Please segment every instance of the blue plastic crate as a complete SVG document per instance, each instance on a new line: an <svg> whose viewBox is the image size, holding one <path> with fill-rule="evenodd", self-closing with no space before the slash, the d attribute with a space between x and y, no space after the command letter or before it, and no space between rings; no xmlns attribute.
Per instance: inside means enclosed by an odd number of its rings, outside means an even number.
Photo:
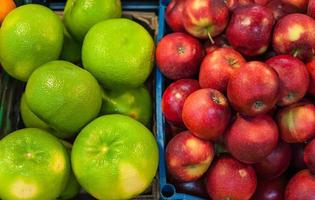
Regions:
<svg viewBox="0 0 315 200"><path fill-rule="evenodd" d="M165 79L158 68L156 68L156 113L157 133L157 137L159 148L159 158L160 156L159 165L159 174L160 194L160 198L164 200L179 200L183 199L188 200L203 200L205 199L196 196L188 195L190 194L178 193L177 194L176 189L173 184L168 183L167 178L165 158L166 136L165 134L166 128L165 120L162 112L161 105L161 101L165 83ZM166 34L166 25L164 16L166 7L170 0L160 0L159 17L159 27L158 32L157 41L160 41L162 37Z"/></svg>

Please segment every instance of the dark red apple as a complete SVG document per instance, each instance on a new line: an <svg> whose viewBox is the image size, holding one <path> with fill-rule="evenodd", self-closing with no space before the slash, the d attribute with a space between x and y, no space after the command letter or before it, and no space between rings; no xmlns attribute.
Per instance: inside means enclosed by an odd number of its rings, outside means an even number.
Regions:
<svg viewBox="0 0 315 200"><path fill-rule="evenodd" d="M161 105L163 114L164 114L165 118L169 123L174 125L183 127L184 125L182 119L182 111L184 103L187 97L192 93L200 88L199 84L197 80L189 79L182 79L173 83L167 87L163 94L162 99Z"/></svg>
<svg viewBox="0 0 315 200"><path fill-rule="evenodd" d="M192 35L198 38L204 39L209 37L211 41L213 37L219 35L225 28L228 22L229 18L229 11L227 7L224 2L225 1L219 0L185 0L183 19L184 26L186 31Z"/></svg>
<svg viewBox="0 0 315 200"><path fill-rule="evenodd" d="M210 197L214 200L226 200L230 199L237 200L247 200L251 198L255 191L257 183L256 175L254 169L250 165L244 164L229 156L221 155L212 165L209 170L207 181L207 190Z"/></svg>
<svg viewBox="0 0 315 200"><path fill-rule="evenodd" d="M278 99L278 95L280 82L278 75L274 69L270 67L266 64L262 62L252 61L245 64L234 73L230 78L227 89L227 95L233 108L243 114L251 116L267 113L269 111L274 107Z"/></svg>
<svg viewBox="0 0 315 200"><path fill-rule="evenodd" d="M253 200L284 200L284 198L285 182L283 178L276 178L278 179L270 180L266 180L258 179L257 189L256 190L254 196L250 199Z"/></svg>
<svg viewBox="0 0 315 200"><path fill-rule="evenodd" d="M210 88L215 89L223 93L227 93L226 92L227 85L230 77L235 71L237 69L246 62L242 55L236 51L231 48L219 48L206 56L203 60L200 68L199 77L199 83L202 88Z"/></svg>
<svg viewBox="0 0 315 200"><path fill-rule="evenodd" d="M315 20L308 16L303 14L296 13L294 14L290 14L279 19L274 29L273 38L273 47L275 51L279 54L290 54L302 60L309 60L315 53Z"/></svg>
<svg viewBox="0 0 315 200"><path fill-rule="evenodd" d="M310 81L308 91L308 93L314 96L315 96L315 59L314 59L308 63L307 64L306 66L310 75Z"/></svg>
<svg viewBox="0 0 315 200"><path fill-rule="evenodd" d="M182 21L183 17L184 4L185 0L171 0L166 9L165 14L165 19L170 28L175 32L183 32L185 31L184 26Z"/></svg>
<svg viewBox="0 0 315 200"><path fill-rule="evenodd" d="M228 125L231 114L231 111L229 107L228 101L223 94L216 90L208 88L210 89L201 89L194 92L188 96L184 104L182 114L183 121L187 128L195 135L203 139L211 140L215 140L219 138L223 133Z"/></svg>
<svg viewBox="0 0 315 200"><path fill-rule="evenodd" d="M209 40L208 40L204 43L204 47L206 54L210 54L211 53L217 49L224 47L230 47L227 40L226 36L224 34L220 34L220 35L214 38L214 43L210 43L212 42Z"/></svg>
<svg viewBox="0 0 315 200"><path fill-rule="evenodd" d="M283 3L281 0L272 0L267 3L266 7L270 8L272 11L275 19L277 20L286 15L293 13L298 12L298 9L295 7L294 6Z"/></svg>
<svg viewBox="0 0 315 200"><path fill-rule="evenodd" d="M308 104L301 103L299 104L295 104L291 106L287 107L283 109L278 113L277 120L280 132L280 135L283 140L289 143L305 142L315 136L315 106L312 104Z"/></svg>
<svg viewBox="0 0 315 200"><path fill-rule="evenodd" d="M308 1L310 0L279 0L286 4L291 5L297 8L302 11L306 10L306 9L308 5Z"/></svg>
<svg viewBox="0 0 315 200"><path fill-rule="evenodd" d="M315 18L315 0L309 0L308 6L307 13L310 17Z"/></svg>
<svg viewBox="0 0 315 200"><path fill-rule="evenodd" d="M257 175L262 179L266 179L271 180L276 178L282 175L287 169L289 165L291 160L292 152L291 148L289 144L282 141L280 141L277 146L268 156L261 161L253 165Z"/></svg>
<svg viewBox="0 0 315 200"><path fill-rule="evenodd" d="M212 161L214 156L214 149L212 143L208 141L200 139L196 137L188 131L185 131L180 133L171 139L171 141L167 144L165 153L166 157L165 156L168 172L173 178L179 182L185 182L197 180L199 178L206 172Z"/></svg>
<svg viewBox="0 0 315 200"><path fill-rule="evenodd" d="M193 77L198 74L200 64L204 55L203 48L200 42L196 39L189 35L185 33L181 33L177 32L178 33L172 33L167 35L161 40L157 46L156 53L156 61L158 66L160 70L167 78L175 80L180 79Z"/></svg>
<svg viewBox="0 0 315 200"><path fill-rule="evenodd" d="M267 64L276 70L279 76L280 80L280 84L279 99L277 104L281 106L286 106L297 102L302 99L305 95L308 89L309 83L309 74L307 69L303 62L296 58L290 55L280 55L271 58L265 62Z"/></svg>
<svg viewBox="0 0 315 200"><path fill-rule="evenodd" d="M230 128L225 135L225 139L227 147L230 153L237 159L242 162L247 163L255 163L260 161L270 154L277 145L278 139L278 130L276 124L270 116L266 115L259 115L255 117L245 117L241 115L238 115L236 121L232 124Z"/></svg>
<svg viewBox="0 0 315 200"><path fill-rule="evenodd" d="M271 0L254 0L255 3L261 5L265 5Z"/></svg>
<svg viewBox="0 0 315 200"><path fill-rule="evenodd" d="M306 145L304 151L304 161L307 167L313 175L314 173L315 175L315 139L314 139Z"/></svg>
<svg viewBox="0 0 315 200"><path fill-rule="evenodd" d="M268 8L260 5L250 5L235 10L232 15L231 20L227 28L226 33L227 38L232 47L243 54L249 56L261 55L267 50L271 39L271 35L272 29L274 23L274 19L272 11Z"/></svg>
<svg viewBox="0 0 315 200"><path fill-rule="evenodd" d="M175 182L174 184L178 193L183 193L192 195L200 197L207 198L208 196L206 188L205 178L203 177L202 177L195 181L185 182Z"/></svg>
<svg viewBox="0 0 315 200"><path fill-rule="evenodd" d="M290 164L293 169L297 171L299 171L305 169L306 169L306 165L304 161L304 148L305 144L303 143L293 143L295 144L291 144L292 154L292 159Z"/></svg>
<svg viewBox="0 0 315 200"><path fill-rule="evenodd" d="M291 178L291 179L286 187L285 192L285 200L314 200L315 196L315 178L310 172L310 171L306 169L299 172Z"/></svg>

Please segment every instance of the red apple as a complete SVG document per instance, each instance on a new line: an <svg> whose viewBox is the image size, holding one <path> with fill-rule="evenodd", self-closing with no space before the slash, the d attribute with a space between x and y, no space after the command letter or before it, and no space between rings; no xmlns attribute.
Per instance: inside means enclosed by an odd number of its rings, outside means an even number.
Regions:
<svg viewBox="0 0 315 200"><path fill-rule="evenodd" d="M282 175L287 169L290 163L292 154L291 148L289 144L284 142L280 141L277 146L268 156L261 161L253 165L257 175L262 179L266 179L271 180L276 178Z"/></svg>
<svg viewBox="0 0 315 200"><path fill-rule="evenodd" d="M163 114L164 114L165 118L169 123L174 125L183 127L184 126L182 118L182 111L184 103L187 97L192 93L200 88L199 84L197 80L189 79L182 79L173 83L167 87L163 94L162 99L161 105Z"/></svg>
<svg viewBox="0 0 315 200"><path fill-rule="evenodd" d="M183 17L184 4L185 0L171 0L166 9L165 14L165 19L170 28L175 32L183 32L185 31L184 26L182 21Z"/></svg>
<svg viewBox="0 0 315 200"><path fill-rule="evenodd" d="M203 48L200 42L196 39L189 35L185 33L181 33L177 32L178 33L172 33L167 35L161 40L157 46L156 53L156 61L158 66L160 70L167 78L175 80L180 79L193 77L198 74L200 64L204 55Z"/></svg>
<svg viewBox="0 0 315 200"><path fill-rule="evenodd" d="M308 6L307 13L310 17L315 18L315 0L309 0Z"/></svg>
<svg viewBox="0 0 315 200"><path fill-rule="evenodd" d="M271 0L254 0L255 3L261 5L265 5Z"/></svg>
<svg viewBox="0 0 315 200"><path fill-rule="evenodd" d="M176 188L176 192L181 193L183 193L193 195L195 196L207 198L208 196L206 188L205 178L203 177L202 177L195 181L185 182L175 182L174 184Z"/></svg>
<svg viewBox="0 0 315 200"><path fill-rule="evenodd" d="M186 31L192 35L198 38L204 39L209 37L211 41L213 37L219 35L225 28L228 22L229 16L229 11L227 7L224 2L225 1L219 0L186 0L184 6L183 22Z"/></svg>
<svg viewBox="0 0 315 200"><path fill-rule="evenodd" d="M227 6L229 9L230 10L232 11L240 7L241 7L253 4L255 2L252 0L227 0L225 1Z"/></svg>
<svg viewBox="0 0 315 200"><path fill-rule="evenodd" d="M284 16L289 14L298 12L298 9L295 7L291 5L286 4L279 0L272 0L267 3L266 7L270 8L272 11L275 19L277 20Z"/></svg>
<svg viewBox="0 0 315 200"><path fill-rule="evenodd" d="M304 143L293 143L295 144L291 144L292 154L292 158L291 163L290 162L291 167L297 171L299 171L303 169L306 169L306 165L304 161Z"/></svg>
<svg viewBox="0 0 315 200"><path fill-rule="evenodd" d="M210 54L211 53L217 49L224 47L230 47L227 40L226 36L224 34L220 34L220 35L214 38L214 43L210 43L212 42L208 40L204 43L204 47L206 54Z"/></svg>
<svg viewBox="0 0 315 200"><path fill-rule="evenodd" d="M236 121L232 124L230 128L227 132L225 136L226 144L229 151L235 158L242 162L247 163L255 163L260 161L270 154L277 145L278 139L278 130L276 124L270 116L266 115L259 115L255 117L245 117L238 114Z"/></svg>
<svg viewBox="0 0 315 200"><path fill-rule="evenodd" d="M199 178L206 172L212 161L214 156L214 149L212 143L198 138L193 135L188 131L185 131L180 133L171 139L171 141L167 144L165 153L167 157L165 157L168 170L169 174L176 180L180 182L185 182L197 180Z"/></svg>
<svg viewBox="0 0 315 200"><path fill-rule="evenodd" d="M304 153L304 161L307 167L310 171L311 173L315 174L315 139L312 140L312 141L305 146Z"/></svg>
<svg viewBox="0 0 315 200"><path fill-rule="evenodd" d="M307 64L306 66L310 75L310 81L308 91L308 93L314 96L315 96L315 59L314 59L308 63Z"/></svg>
<svg viewBox="0 0 315 200"><path fill-rule="evenodd" d="M278 75L275 70L264 63L256 61L252 61L245 64L234 73L232 75L228 83L227 91L227 95L233 108L243 114L252 116L266 113L272 109L275 105L277 101L279 88L280 83Z"/></svg>
<svg viewBox="0 0 315 200"><path fill-rule="evenodd" d="M311 138L315 136L315 107L313 104L303 103L295 104L291 106L287 107L280 111L277 117L278 124L280 131L281 138L288 143L292 143L305 142Z"/></svg>
<svg viewBox="0 0 315 200"><path fill-rule="evenodd" d="M251 166L240 162L229 156L221 155L212 165L209 170L207 181L207 190L210 197L214 200L225 200L229 199L238 200L247 200L251 198L255 191L257 183L256 175L255 172Z"/></svg>
<svg viewBox="0 0 315 200"><path fill-rule="evenodd" d="M279 19L274 29L273 38L273 47L275 51L279 54L291 54L296 57L302 60L309 60L315 53L315 21L310 17L306 15L302 14L294 13L296 14L290 14Z"/></svg>
<svg viewBox="0 0 315 200"><path fill-rule="evenodd" d="M280 55L271 58L265 62L267 64L276 70L279 76L280 80L280 84L279 99L277 104L281 106L286 106L297 102L302 99L305 95L308 89L309 83L309 74L307 69L303 62L296 58L290 55Z"/></svg>
<svg viewBox="0 0 315 200"><path fill-rule="evenodd" d="M195 135L203 139L211 140L215 140L219 138L223 133L228 125L231 114L228 102L224 95L218 91L213 89L201 89L194 92L188 96L184 104L182 114L183 121L187 128Z"/></svg>
<svg viewBox="0 0 315 200"><path fill-rule="evenodd" d="M283 178L276 178L278 179L270 180L263 180L259 179L258 181L257 188L253 197L252 196L252 200L284 200L285 180L284 182Z"/></svg>
<svg viewBox="0 0 315 200"><path fill-rule="evenodd" d="M302 170L292 177L285 189L285 200L313 200L315 196L315 177L311 174L309 170Z"/></svg>
<svg viewBox="0 0 315 200"><path fill-rule="evenodd" d="M268 48L270 42L272 29L274 23L274 19L272 11L268 8L260 5L250 5L235 10L232 15L231 20L227 28L226 33L227 38L232 47L243 54L249 56L253 56L263 54Z"/></svg>
<svg viewBox="0 0 315 200"><path fill-rule="evenodd" d="M306 10L308 3L309 0L281 0L283 3L294 6L299 9L303 11Z"/></svg>
<svg viewBox="0 0 315 200"><path fill-rule="evenodd" d="M210 88L215 89L223 93L226 93L226 88L230 77L235 71L237 69L246 62L242 55L236 51L231 48L219 48L206 56L203 60L200 68L199 77L199 83L202 88Z"/></svg>

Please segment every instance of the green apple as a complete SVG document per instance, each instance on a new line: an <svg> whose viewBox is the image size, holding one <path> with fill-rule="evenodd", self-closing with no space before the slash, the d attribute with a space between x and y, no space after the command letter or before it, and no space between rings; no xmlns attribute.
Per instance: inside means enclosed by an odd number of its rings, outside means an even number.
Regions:
<svg viewBox="0 0 315 200"><path fill-rule="evenodd" d="M102 97L102 103L101 114L121 114L129 116L139 121L145 125L148 126L152 116L152 104L150 95L148 91L145 86L142 86L137 88L132 89L116 90L104 91Z"/></svg>
<svg viewBox="0 0 315 200"><path fill-rule="evenodd" d="M70 162L65 148L57 138L45 131L35 128L25 128L9 134L0 141L0 198L7 200L49 200L56 199L64 189L69 177L70 169Z"/></svg>
<svg viewBox="0 0 315 200"><path fill-rule="evenodd" d="M117 199L129 199L134 197L145 191L151 183L156 173L158 165L158 146L152 133L141 123L127 116L116 114L101 116L94 120L81 130L73 145L71 158L73 170L76 177L81 186L91 195L98 199L108 199L112 200Z"/></svg>

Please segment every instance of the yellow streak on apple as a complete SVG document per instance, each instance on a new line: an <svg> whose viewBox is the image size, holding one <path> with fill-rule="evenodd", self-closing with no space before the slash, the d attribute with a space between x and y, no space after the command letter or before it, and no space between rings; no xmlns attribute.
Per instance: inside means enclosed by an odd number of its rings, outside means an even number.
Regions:
<svg viewBox="0 0 315 200"><path fill-rule="evenodd" d="M58 153L57 152L51 160L52 162L51 166L54 171L58 173L64 171L66 165L65 163L64 156Z"/></svg>
<svg viewBox="0 0 315 200"><path fill-rule="evenodd" d="M192 167L187 168L187 173L192 176L194 177L195 176L200 175L200 172L204 172L209 168L210 164L211 157L209 157L211 156L207 157L207 159L196 165L190 166Z"/></svg>
<svg viewBox="0 0 315 200"><path fill-rule="evenodd" d="M299 40L301 36L305 31L305 29L301 26L297 24L294 25L288 28L288 39L291 41L295 41Z"/></svg>
<svg viewBox="0 0 315 200"><path fill-rule="evenodd" d="M37 185L32 183L28 183L21 179L14 182L11 187L11 193L18 199L28 199L35 198L35 197L37 193L37 189L38 189Z"/></svg>
<svg viewBox="0 0 315 200"><path fill-rule="evenodd" d="M204 7L208 6L207 5L207 1L205 0L198 0L200 1L195 1L193 5L193 9L197 11L201 8Z"/></svg>
<svg viewBox="0 0 315 200"><path fill-rule="evenodd" d="M140 172L135 167L128 163L121 163L119 167L119 182L123 192L120 194L122 198L127 198L131 195L133 196L138 194L144 191L148 185L148 182L142 177Z"/></svg>

